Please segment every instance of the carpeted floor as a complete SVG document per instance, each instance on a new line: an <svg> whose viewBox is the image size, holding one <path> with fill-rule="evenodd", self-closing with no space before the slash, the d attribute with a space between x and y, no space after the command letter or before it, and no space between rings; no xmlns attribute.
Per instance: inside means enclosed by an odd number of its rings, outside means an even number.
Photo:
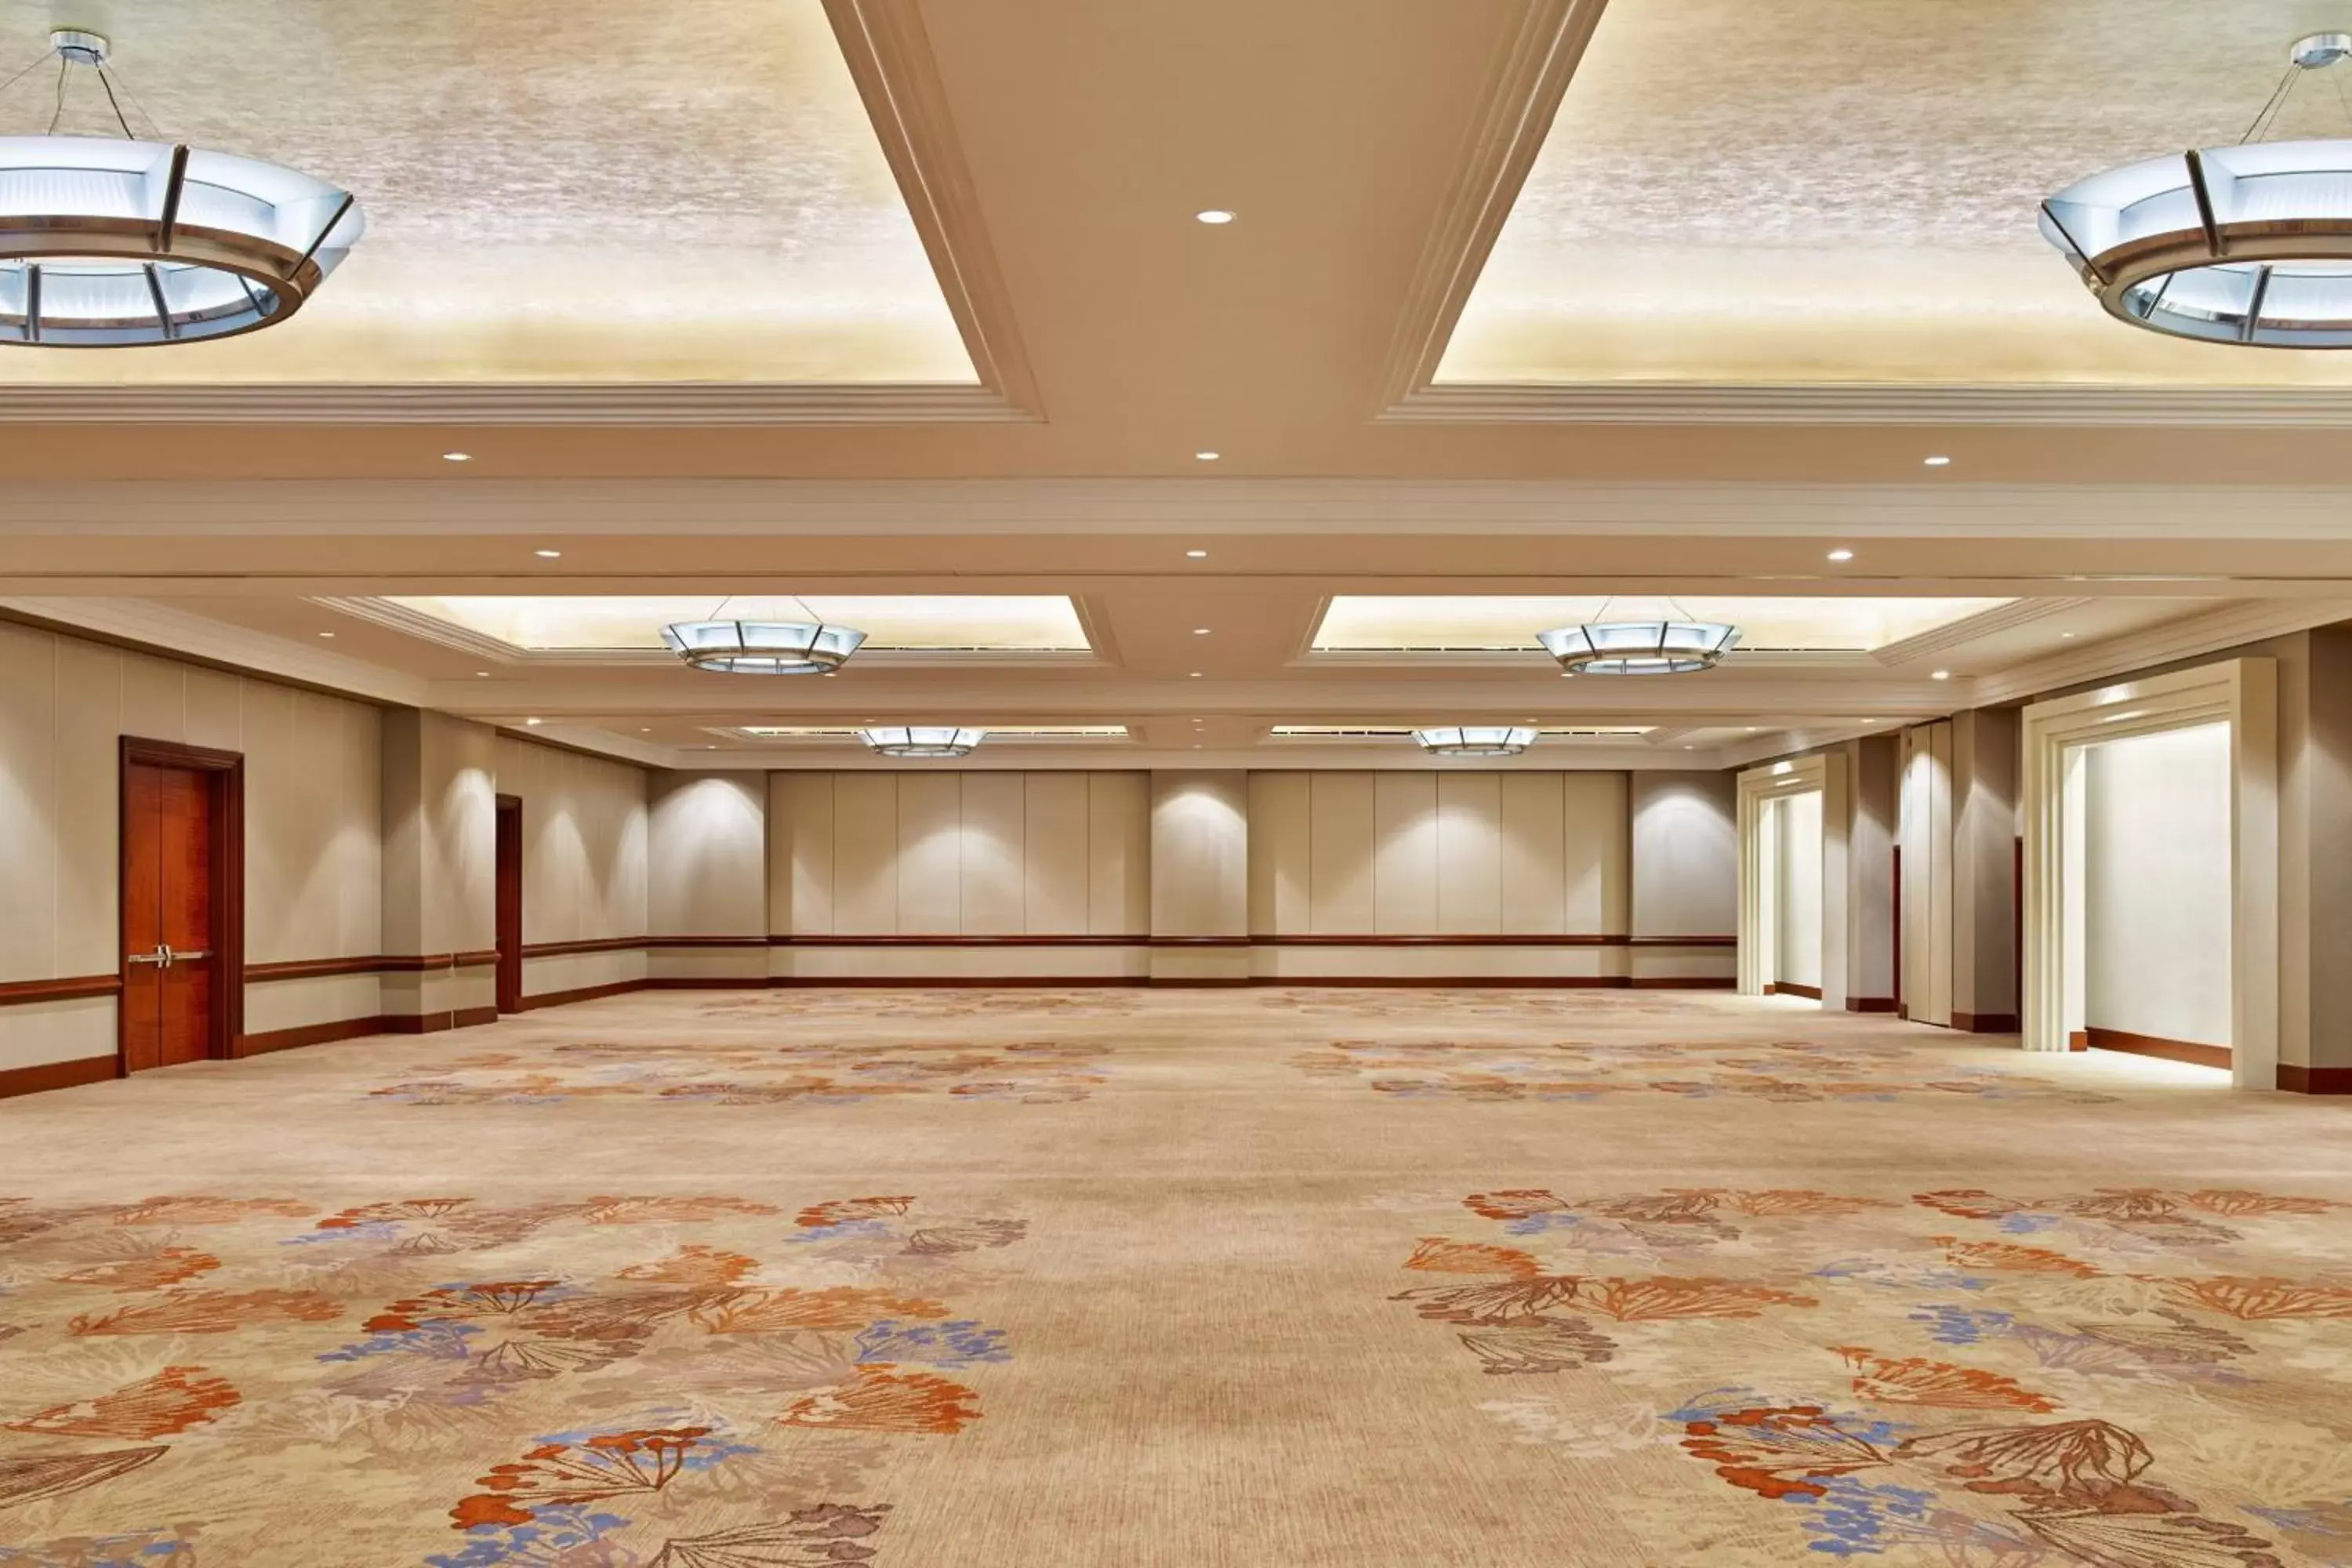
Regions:
<svg viewBox="0 0 2352 1568"><path fill-rule="evenodd" d="M0 1102L0 1564L646 1568L1674 1568L1865 1557L1920 1568L2243 1568L2352 1561L2352 1106L2231 1092L2208 1070L2107 1055L2044 1059L1929 1030L1714 994L1294 991L650 994L448 1036L353 1042Z"/></svg>

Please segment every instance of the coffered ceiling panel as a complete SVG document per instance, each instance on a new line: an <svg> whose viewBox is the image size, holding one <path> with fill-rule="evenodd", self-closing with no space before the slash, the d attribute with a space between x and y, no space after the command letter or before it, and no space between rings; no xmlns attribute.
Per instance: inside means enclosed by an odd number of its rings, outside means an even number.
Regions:
<svg viewBox="0 0 2352 1568"><path fill-rule="evenodd" d="M161 353L10 353L0 364L0 384L717 381L973 384L976 373L820 0L707 0L691 6L604 0L408 0L381 5L318 0L94 0L63 8L46 0L0 0L0 79L45 56L48 28L64 21L110 34L135 129L294 164L356 193L368 216L369 236L290 329ZM55 69L34 69L0 96L0 132L120 132L94 76L78 71L60 105Z"/></svg>
<svg viewBox="0 0 2352 1568"><path fill-rule="evenodd" d="M2322 0L1980 0L1937 5L1900 0L1611 0L1438 367L1439 383L1611 381L2103 383L2307 387L2352 384L2352 356L2218 349L2118 327L2035 231L2038 203L2093 171L2182 148L2237 142L2279 82L2292 39L2344 24L2343 6ZM2352 119L2331 72L2294 97L2272 135L2341 135Z"/></svg>

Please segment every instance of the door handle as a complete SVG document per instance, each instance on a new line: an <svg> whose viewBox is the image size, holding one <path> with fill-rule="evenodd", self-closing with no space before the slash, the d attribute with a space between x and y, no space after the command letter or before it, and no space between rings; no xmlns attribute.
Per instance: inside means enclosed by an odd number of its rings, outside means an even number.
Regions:
<svg viewBox="0 0 2352 1568"><path fill-rule="evenodd" d="M192 952L179 952L174 950L170 952L170 962L174 963L184 961L191 962L207 959L213 955L208 949Z"/></svg>
<svg viewBox="0 0 2352 1568"><path fill-rule="evenodd" d="M136 964L152 964L160 966L168 966L171 955L169 948L160 943L155 951L149 953L135 953L127 955L126 963Z"/></svg>

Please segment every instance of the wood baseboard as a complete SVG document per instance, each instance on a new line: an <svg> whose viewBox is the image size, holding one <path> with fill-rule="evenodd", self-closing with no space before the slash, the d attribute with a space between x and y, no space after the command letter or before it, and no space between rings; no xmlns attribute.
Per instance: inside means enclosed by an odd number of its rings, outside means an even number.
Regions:
<svg viewBox="0 0 2352 1568"><path fill-rule="evenodd" d="M1820 986L1782 981L1767 983L1764 988L1764 994L1789 994L1817 1001L1822 999L1822 993Z"/></svg>
<svg viewBox="0 0 2352 1568"><path fill-rule="evenodd" d="M119 1076L117 1056L108 1055L8 1069L0 1069L0 1099L74 1087L111 1079Z"/></svg>
<svg viewBox="0 0 2352 1568"><path fill-rule="evenodd" d="M2084 1040L2085 1048L2105 1049L2225 1069L2232 1065L2232 1054L2229 1047L2177 1040L2090 1026L2070 1037L2070 1047L2076 1037Z"/></svg>
<svg viewBox="0 0 2352 1568"><path fill-rule="evenodd" d="M374 1016L243 1035L239 1037L233 1054L240 1058L257 1055L395 1032L390 1016Z"/></svg>
<svg viewBox="0 0 2352 1568"><path fill-rule="evenodd" d="M2352 1095L2352 1067L2311 1067L2299 1064L2279 1063L2276 1069L2276 1086L2279 1091L2312 1095Z"/></svg>
<svg viewBox="0 0 2352 1568"><path fill-rule="evenodd" d="M1896 1003L1893 997L1849 997L1845 1009L1851 1013L1893 1015L1896 1010Z"/></svg>
<svg viewBox="0 0 2352 1568"><path fill-rule="evenodd" d="M2012 1014L1980 1014L1955 1011L1950 1016L1952 1028L1960 1032L2006 1034L2019 1032L2019 1017Z"/></svg>
<svg viewBox="0 0 2352 1568"><path fill-rule="evenodd" d="M561 991L529 994L520 998L518 1011L526 1012L625 994L647 988L648 981L639 978ZM492 1007L488 1018L470 1021L493 1022L499 1015Z"/></svg>
<svg viewBox="0 0 2352 1568"><path fill-rule="evenodd" d="M1649 990L1730 991L1738 988L1737 977L1698 977L1639 976L1631 978L1625 983L1630 989Z"/></svg>

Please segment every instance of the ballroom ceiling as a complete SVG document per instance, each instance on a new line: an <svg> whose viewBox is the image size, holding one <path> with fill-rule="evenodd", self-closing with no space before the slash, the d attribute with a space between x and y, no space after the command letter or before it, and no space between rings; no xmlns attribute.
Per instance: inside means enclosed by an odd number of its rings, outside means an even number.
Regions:
<svg viewBox="0 0 2352 1568"><path fill-rule="evenodd" d="M373 233L298 320L221 344L99 353L0 346L0 613L522 728L659 762L831 757L838 741L758 732L913 720L1128 730L1125 737L1033 736L1023 758L1406 760L1391 736L1274 734L1483 720L1566 729L1533 758L1698 766L2179 658L2352 615L2352 356L2167 342L2111 321L2032 230L2040 195L2114 160L2235 136L2275 83L2287 40L2336 16L2320 0L1922 5L1892 0L719 0L710 8L309 0L0 0L0 75L61 22L109 31L139 112L191 139L296 163L361 194ZM653 646L667 607L729 599L934 607L885 632L835 679L736 681L675 668ZM1733 608L1756 635L1721 670L1669 681L1564 680L1531 641L1543 624L1610 598ZM55 74L37 70L0 94L0 133L47 124ZM2294 100L2284 131L2321 134L2352 119L2332 91ZM68 95L60 128L96 132L101 104ZM1047 632L1005 606L1059 606Z"/></svg>

